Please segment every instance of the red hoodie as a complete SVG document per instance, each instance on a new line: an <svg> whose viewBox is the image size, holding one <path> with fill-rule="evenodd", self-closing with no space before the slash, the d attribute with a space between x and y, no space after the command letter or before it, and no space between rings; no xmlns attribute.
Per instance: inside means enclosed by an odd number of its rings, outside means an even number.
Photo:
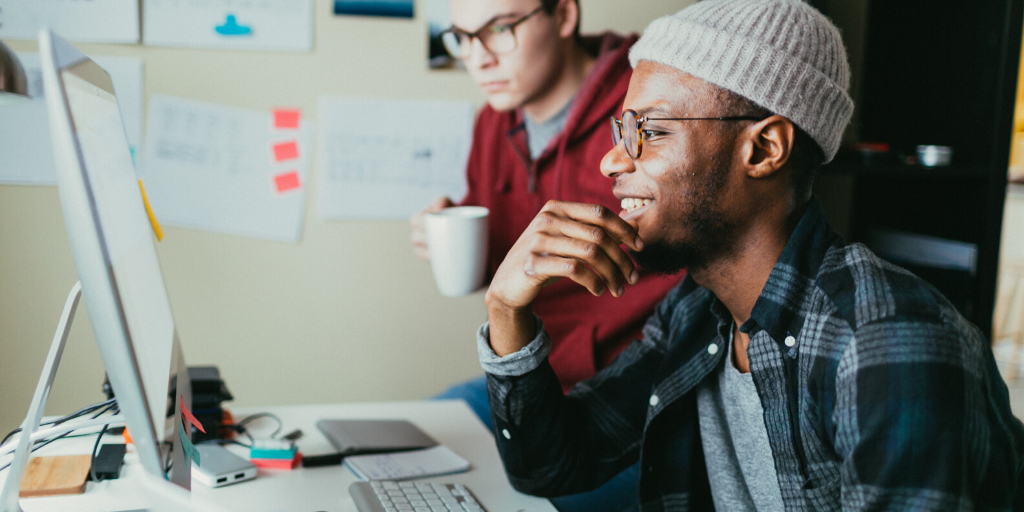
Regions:
<svg viewBox="0 0 1024 512"><path fill-rule="evenodd" d="M621 202L612 195L612 181L600 173L600 161L612 147L609 117L619 116L632 72L628 59L628 50L637 38L606 33L598 37L584 38L584 47L598 59L574 98L562 132L555 136L535 162L530 160L523 120L520 111L500 113L488 106L484 107L477 118L467 169L468 192L462 204L489 207L489 276L493 274L513 245L546 202L553 199L603 205L618 213ZM641 337L641 329L654 307L685 274L667 277L644 274L636 285L627 285L625 295L618 299L607 293L595 298L582 286L565 278L542 289L531 308L543 321L553 343L549 360L565 391L607 365L633 340Z"/></svg>

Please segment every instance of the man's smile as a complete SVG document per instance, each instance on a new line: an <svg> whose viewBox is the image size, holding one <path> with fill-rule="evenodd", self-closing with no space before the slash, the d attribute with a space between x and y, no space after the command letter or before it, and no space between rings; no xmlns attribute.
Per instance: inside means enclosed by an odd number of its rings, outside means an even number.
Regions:
<svg viewBox="0 0 1024 512"><path fill-rule="evenodd" d="M621 203L622 212L620 212L620 217L627 221L639 217L647 208L649 206L654 203L654 200L649 198L633 197L626 197L621 199Z"/></svg>

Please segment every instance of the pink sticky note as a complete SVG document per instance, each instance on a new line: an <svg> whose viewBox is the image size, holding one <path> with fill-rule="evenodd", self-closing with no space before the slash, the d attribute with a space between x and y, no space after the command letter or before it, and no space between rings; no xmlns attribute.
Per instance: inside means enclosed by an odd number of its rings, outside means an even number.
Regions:
<svg viewBox="0 0 1024 512"><path fill-rule="evenodd" d="M272 145L275 161L279 162L299 158L297 143L294 141L290 141Z"/></svg>
<svg viewBox="0 0 1024 512"><path fill-rule="evenodd" d="M187 422L193 425L202 432L206 434L205 430L201 424L194 416L189 410L185 404L183 396L180 396L180 403L183 423Z"/></svg>
<svg viewBox="0 0 1024 512"><path fill-rule="evenodd" d="M274 128L279 129L298 129L301 113L299 109L273 109L274 124Z"/></svg>
<svg viewBox="0 0 1024 512"><path fill-rule="evenodd" d="M291 171L289 172L280 174L275 176L274 179L277 192L281 193L290 190L295 189L300 187L300 181L297 171Z"/></svg>

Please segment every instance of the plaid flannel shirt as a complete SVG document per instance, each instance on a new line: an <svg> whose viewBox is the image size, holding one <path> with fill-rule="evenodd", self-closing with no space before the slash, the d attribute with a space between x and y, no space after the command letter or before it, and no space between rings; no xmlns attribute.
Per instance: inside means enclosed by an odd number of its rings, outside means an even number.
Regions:
<svg viewBox="0 0 1024 512"><path fill-rule="evenodd" d="M761 292L750 317L739 328L751 337L747 355L762 407L785 510L1024 510L1021 479L1024 456L1024 425L1011 414L1007 388L998 374L989 344L935 289L906 271L881 260L860 244L845 246L840 236L830 231L817 200L812 200ZM478 346L485 371L498 448L512 484L523 492L551 497L593 489L639 459L641 469L639 498L642 511L714 509L699 433L695 388L724 364L731 316L713 294L688 278L669 293L646 324L643 339L635 342L610 366L564 395L545 357L550 342L538 318L538 336L522 351L499 359L489 347L487 323L478 331Z"/></svg>

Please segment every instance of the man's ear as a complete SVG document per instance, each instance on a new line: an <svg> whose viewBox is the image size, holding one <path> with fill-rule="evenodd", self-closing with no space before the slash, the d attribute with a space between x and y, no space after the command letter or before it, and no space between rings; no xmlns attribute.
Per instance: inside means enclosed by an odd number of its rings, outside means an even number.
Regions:
<svg viewBox="0 0 1024 512"><path fill-rule="evenodd" d="M773 115L763 120L756 122L743 132L745 137L744 159L748 169L747 173L750 178L765 178L771 176L784 167L789 160L795 137L795 128L791 121L779 115Z"/></svg>
<svg viewBox="0 0 1024 512"><path fill-rule="evenodd" d="M576 0L560 0L558 5L554 13L559 24L559 36L564 39L573 37L579 20L579 7Z"/></svg>

